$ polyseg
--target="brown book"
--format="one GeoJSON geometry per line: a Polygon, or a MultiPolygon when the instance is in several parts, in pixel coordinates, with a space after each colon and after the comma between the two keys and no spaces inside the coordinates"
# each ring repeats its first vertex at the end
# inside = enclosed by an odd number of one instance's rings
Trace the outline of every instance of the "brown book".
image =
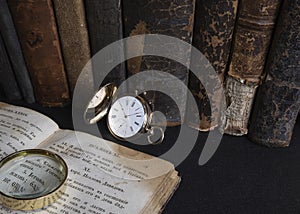
{"type": "Polygon", "coordinates": [[[275,147],[284,147],[289,145],[292,136],[293,130],[300,108],[300,77],[299,73],[300,65],[299,61],[300,51],[300,42],[299,38],[300,26],[300,0],[285,0],[282,7],[276,28],[271,50],[268,58],[266,70],[267,74],[267,77],[265,81],[259,89],[251,119],[248,136],[253,141],[260,144],[275,147]]]}
{"type": "MultiPolygon", "coordinates": [[[[223,83],[225,71],[228,63],[233,34],[236,18],[238,4],[238,0],[230,1],[232,0],[215,0],[211,1],[203,0],[198,0],[196,4],[194,35],[193,38],[193,46],[197,48],[210,62],[222,83],[223,83]]],[[[225,105],[221,101],[221,97],[215,97],[214,107],[210,102],[206,91],[205,90],[205,83],[201,83],[197,76],[190,75],[189,83],[189,87],[198,105],[198,109],[193,109],[189,107],[192,106],[188,104],[188,114],[190,114],[188,124],[193,127],[202,131],[208,131],[218,126],[220,113],[221,109],[221,105],[225,105]],[[193,120],[199,110],[200,124],[193,120]]]]}
{"type": "MultiPolygon", "coordinates": [[[[89,36],[88,38],[87,26],[85,17],[85,13],[84,2],[81,0],[63,0],[65,1],[57,0],[53,0],[54,7],[61,44],[66,73],[68,78],[70,92],[73,93],[77,80],[82,70],[87,63],[90,59],[89,36]]],[[[89,80],[92,82],[92,79],[89,80]]]]}
{"type": "Polygon", "coordinates": [[[225,133],[233,135],[242,135],[247,134],[248,119],[250,114],[255,93],[257,87],[261,82],[265,65],[266,58],[269,50],[272,35],[282,0],[241,0],[239,6],[237,23],[233,43],[232,53],[226,85],[227,106],[226,117],[224,121],[225,125],[225,133]],[[232,88],[232,77],[237,81],[234,88],[232,88]],[[245,99],[241,99],[242,95],[245,99]]]}
{"type": "MultiPolygon", "coordinates": [[[[124,29],[125,37],[146,34],[163,34],[169,36],[175,37],[191,44],[193,32],[194,18],[195,0],[187,0],[173,1],[169,0],[161,1],[156,0],[152,1],[142,0],[123,1],[124,29]]],[[[173,94],[164,94],[157,91],[147,92],[146,97],[153,110],[162,112],[166,117],[166,124],[172,126],[179,125],[183,122],[184,118],[181,117],[180,112],[185,112],[186,102],[186,90],[176,84],[169,84],[167,78],[156,79],[149,76],[138,84],[133,86],[128,86],[143,92],[145,82],[155,85],[159,84],[168,86],[167,90],[173,93],[174,92],[174,96],[180,94],[180,97],[177,104],[170,98],[173,94]]],[[[187,61],[183,65],[163,57],[153,56],[136,57],[128,61],[128,76],[131,76],[140,72],[148,70],[152,70],[163,71],[173,75],[187,85],[188,81],[188,68],[189,62],[187,61]]],[[[136,47],[126,47],[126,51],[143,51],[144,43],[140,40],[136,47]]],[[[171,44],[175,51],[178,44],[171,44]]],[[[191,51],[189,51],[185,54],[189,55],[191,51]]]]}
{"type": "Polygon", "coordinates": [[[60,49],[60,44],[57,31],[51,0],[24,0],[20,1],[14,0],[10,0],[8,3],[14,21],[26,62],[32,81],[37,102],[46,106],[61,106],[65,104],[69,101],[69,94],[68,85],[60,49]]]}

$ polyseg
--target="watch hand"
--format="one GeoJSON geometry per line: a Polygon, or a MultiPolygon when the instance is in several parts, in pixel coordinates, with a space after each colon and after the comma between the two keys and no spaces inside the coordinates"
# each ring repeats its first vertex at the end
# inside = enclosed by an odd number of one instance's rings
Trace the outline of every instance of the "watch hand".
{"type": "Polygon", "coordinates": [[[142,112],[139,112],[135,113],[127,115],[125,116],[127,117],[139,114],[142,114],[142,112]]]}
{"type": "Polygon", "coordinates": [[[127,107],[126,111],[127,110],[128,113],[129,109],[129,101],[127,97],[126,101],[126,105],[127,107]]]}
{"type": "Polygon", "coordinates": [[[127,121],[122,118],[120,118],[119,120],[118,118],[118,123],[121,119],[122,120],[119,126],[120,129],[126,122],[127,121]]]}
{"type": "Polygon", "coordinates": [[[128,125],[126,123],[126,121],[122,123],[122,125],[121,123],[119,127],[120,129],[125,123],[125,128],[122,128],[122,130],[121,130],[125,136],[126,134],[126,130],[128,125]]]}
{"type": "Polygon", "coordinates": [[[126,117],[125,111],[120,101],[119,103],[120,105],[124,116],[126,117]]]}
{"type": "Polygon", "coordinates": [[[119,128],[121,128],[126,122],[125,120],[124,122],[120,124],[119,128]]]}

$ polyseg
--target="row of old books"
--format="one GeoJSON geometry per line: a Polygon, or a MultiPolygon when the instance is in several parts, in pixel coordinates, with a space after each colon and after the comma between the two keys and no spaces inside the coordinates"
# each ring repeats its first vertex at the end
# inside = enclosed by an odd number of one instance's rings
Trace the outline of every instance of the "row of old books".
{"type": "MultiPolygon", "coordinates": [[[[209,11],[208,20],[203,21],[201,29],[205,29],[200,35],[194,34],[196,43],[213,65],[224,85],[226,99],[225,110],[220,110],[222,106],[221,101],[219,105],[207,107],[202,103],[207,103],[209,95],[200,87],[196,90],[197,81],[193,82],[191,89],[196,97],[200,97],[199,106],[201,117],[200,130],[209,130],[219,125],[224,133],[237,136],[246,135],[254,142],[273,147],[284,147],[289,145],[294,127],[300,108],[300,60],[299,56],[300,46],[300,0],[239,0],[241,1],[229,1],[238,5],[236,13],[234,31],[226,36],[220,28],[226,26],[226,34],[231,27],[226,25],[229,19],[221,20],[230,12],[217,16],[217,21],[213,19],[210,11],[212,3],[200,3],[202,15],[209,11]],[[227,41],[230,45],[230,52],[226,52],[229,48],[220,47],[227,41]],[[203,46],[203,42],[212,42],[203,46]]],[[[213,1],[220,5],[222,1],[213,1]]],[[[220,11],[219,7],[214,11],[220,11]]],[[[197,19],[201,23],[200,18],[197,19]]]]}
{"type": "MultiPolygon", "coordinates": [[[[162,34],[175,37],[199,49],[210,62],[222,84],[226,95],[226,104],[222,103],[222,98],[206,90],[207,83],[202,82],[189,71],[188,67],[168,59],[156,56],[146,56],[133,58],[114,68],[108,79],[119,84],[128,77],[145,70],[156,70],[163,71],[175,76],[189,87],[197,103],[197,109],[191,109],[188,101],[184,95],[176,106],[171,98],[164,93],[156,92],[147,93],[147,99],[154,111],[160,111],[165,114],[168,125],[180,125],[183,120],[180,110],[185,109],[187,115],[199,114],[200,121],[193,121],[194,116],[186,117],[189,125],[202,131],[208,131],[224,125],[224,132],[233,135],[248,135],[253,141],[272,146],[285,146],[289,144],[294,124],[300,108],[299,41],[299,0],[181,0],[177,1],[117,0],[67,0],[63,1],[55,0],[0,0],[0,30],[1,34],[0,45],[0,76],[1,93],[12,99],[18,99],[22,97],[28,102],[36,102],[48,106],[63,106],[71,100],[76,81],[85,64],[100,50],[113,42],[126,37],[144,34],[162,34]],[[215,103],[211,105],[209,97],[213,97],[215,103]],[[219,115],[225,115],[220,122],[219,115]],[[224,104],[226,109],[222,113],[224,104]]],[[[158,83],[165,82],[173,93],[186,93],[178,84],[169,84],[167,79],[160,79],[158,83]]],[[[95,79],[100,75],[102,71],[94,71],[95,79]]],[[[133,86],[142,90],[143,83],[133,86]]],[[[188,50],[187,56],[193,52],[188,50]]],[[[176,44],[172,44],[176,48],[176,44]]]]}

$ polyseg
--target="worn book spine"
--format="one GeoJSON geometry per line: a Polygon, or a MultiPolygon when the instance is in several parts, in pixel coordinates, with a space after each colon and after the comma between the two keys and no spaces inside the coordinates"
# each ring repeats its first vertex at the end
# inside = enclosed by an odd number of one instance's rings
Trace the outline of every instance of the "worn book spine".
{"type": "Polygon", "coordinates": [[[0,36],[0,85],[1,91],[6,99],[9,100],[18,100],[22,99],[22,95],[21,94],[12,69],[6,50],[1,35],[0,36]]]}
{"type": "Polygon", "coordinates": [[[87,63],[90,59],[89,37],[88,36],[86,20],[85,14],[84,1],[82,0],[67,0],[63,1],[57,0],[53,0],[57,24],[60,39],[61,43],[61,47],[67,75],[71,94],[73,94],[74,89],[79,76],[82,70],[87,63]]]}
{"type": "MultiPolygon", "coordinates": [[[[215,0],[211,1],[201,0],[196,1],[195,23],[193,41],[193,46],[200,50],[203,55],[209,60],[221,82],[223,83],[225,73],[228,63],[230,51],[236,19],[238,3],[238,0],[215,0]]],[[[193,127],[202,131],[208,131],[215,128],[219,125],[219,118],[221,109],[221,105],[225,105],[221,101],[221,97],[215,97],[215,105],[211,105],[206,91],[205,90],[205,83],[201,83],[198,78],[190,74],[189,87],[197,103],[198,109],[190,109],[188,104],[188,114],[195,115],[199,110],[200,124],[192,120],[187,121],[188,124],[193,127]]],[[[188,117],[192,119],[197,117],[188,117]]]]}
{"type": "Polygon", "coordinates": [[[52,5],[51,0],[24,0],[20,1],[14,0],[10,0],[8,3],[20,41],[24,56],[32,81],[37,102],[46,106],[62,106],[69,102],[69,90],[60,48],[60,44],[57,31],[53,8],[52,5]]]}
{"type": "Polygon", "coordinates": [[[289,145],[292,135],[295,123],[300,110],[300,77],[299,73],[300,69],[300,0],[285,0],[282,6],[271,49],[266,68],[267,76],[265,81],[260,88],[256,99],[253,112],[250,123],[248,136],[253,141],[257,143],[273,147],[285,147],[289,145]]]}
{"type": "Polygon", "coordinates": [[[19,86],[21,94],[26,102],[31,103],[35,102],[34,94],[33,89],[27,68],[25,63],[17,34],[15,28],[9,9],[7,4],[7,0],[0,0],[0,31],[4,41],[8,56],[10,60],[13,71],[14,71],[15,77],[19,86]]]}
{"type": "MultiPolygon", "coordinates": [[[[132,36],[146,34],[162,34],[180,39],[190,44],[192,41],[194,21],[195,0],[183,0],[175,1],[167,0],[163,1],[155,0],[152,1],[142,0],[123,1],[124,28],[125,36],[132,36]]],[[[172,126],[179,125],[183,122],[184,118],[181,118],[180,111],[185,113],[185,109],[187,100],[185,90],[176,84],[167,84],[167,79],[161,78],[157,80],[151,77],[143,80],[140,85],[133,85],[138,91],[143,90],[143,84],[147,82],[154,85],[158,82],[162,85],[168,85],[168,90],[176,96],[180,95],[180,99],[177,104],[169,97],[173,94],[165,94],[157,92],[148,92],[146,96],[147,101],[151,104],[153,111],[160,111],[166,116],[166,120],[163,125],[167,125],[172,126]]],[[[131,76],[146,70],[152,70],[163,71],[173,75],[183,82],[186,86],[188,83],[188,71],[189,61],[185,62],[184,65],[168,59],[156,56],[145,56],[134,58],[128,62],[128,76],[131,76]]],[[[140,47],[135,47],[142,51],[144,43],[140,40],[140,47]]],[[[130,51],[130,47],[126,47],[126,51],[130,51]]],[[[173,47],[177,47],[175,43],[173,47]]],[[[191,53],[185,53],[188,55],[191,53]]]]}
{"type": "Polygon", "coordinates": [[[241,0],[239,5],[237,23],[233,43],[231,58],[226,86],[231,88],[226,88],[225,90],[227,101],[227,109],[224,121],[224,125],[225,133],[238,136],[247,134],[248,130],[248,120],[257,86],[261,83],[266,60],[274,28],[282,0],[241,0]],[[232,88],[232,78],[240,82],[240,84],[236,83],[234,88],[232,88]],[[245,99],[241,99],[241,92],[246,92],[245,99]],[[244,112],[240,112],[242,108],[244,112]]]}
{"type": "MultiPolygon", "coordinates": [[[[122,11],[122,7],[121,0],[103,0],[99,1],[93,0],[85,0],[86,15],[92,56],[94,56],[105,47],[123,38],[123,30],[122,11]]],[[[121,63],[122,57],[119,59],[114,59],[120,61],[119,65],[113,69],[102,83],[103,84],[109,82],[113,82],[118,85],[119,85],[124,81],[126,77],[125,65],[122,61],[121,63]]],[[[99,80],[104,78],[103,73],[101,73],[102,65],[97,64],[97,60],[92,61],[93,67],[93,73],[95,81],[95,87],[97,88],[101,83],[97,82],[99,80]]],[[[125,55],[121,48],[119,49],[123,52],[119,55],[125,55]]]]}

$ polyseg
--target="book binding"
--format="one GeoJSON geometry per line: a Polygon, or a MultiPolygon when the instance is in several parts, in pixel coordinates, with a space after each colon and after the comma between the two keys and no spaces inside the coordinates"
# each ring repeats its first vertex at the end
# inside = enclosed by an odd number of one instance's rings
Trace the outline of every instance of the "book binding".
{"type": "Polygon", "coordinates": [[[254,142],[268,146],[275,147],[285,147],[289,145],[292,137],[293,130],[300,108],[300,77],[299,73],[300,65],[299,61],[300,51],[299,47],[300,17],[300,0],[284,0],[276,28],[269,57],[268,58],[266,70],[267,74],[266,80],[259,89],[250,123],[249,132],[248,136],[254,142]]]}
{"type": "MultiPolygon", "coordinates": [[[[121,0],[103,0],[99,1],[89,0],[85,0],[86,17],[88,26],[89,37],[90,41],[91,53],[93,57],[100,51],[104,48],[112,43],[117,41],[123,38],[123,29],[122,8],[122,4],[121,0]]],[[[123,57],[114,59],[120,61],[119,65],[112,69],[106,77],[101,71],[105,65],[99,65],[96,58],[92,58],[93,74],[94,78],[95,90],[97,90],[100,85],[105,85],[106,83],[113,82],[119,86],[126,78],[125,62],[121,62],[122,58],[123,57]],[[102,80],[102,83],[97,81],[102,80]]],[[[124,51],[122,46],[119,51],[121,51],[120,56],[124,56],[124,51]]]]}
{"type": "Polygon", "coordinates": [[[30,74],[37,102],[45,106],[62,106],[68,103],[70,98],[69,93],[68,84],[64,68],[59,39],[51,0],[26,0],[22,1],[10,0],[8,3],[14,21],[21,45],[26,63],[30,74]]]}
{"type": "MultiPolygon", "coordinates": [[[[248,119],[250,115],[250,112],[255,94],[255,89],[261,82],[263,76],[263,72],[265,67],[265,63],[268,53],[274,28],[282,0],[254,0],[256,1],[248,0],[241,1],[239,6],[237,24],[234,36],[233,45],[229,67],[228,76],[226,86],[231,86],[230,82],[232,77],[244,84],[237,86],[246,88],[241,91],[245,91],[252,86],[251,93],[247,94],[247,98],[241,100],[240,106],[246,106],[243,108],[246,112],[240,112],[241,109],[237,108],[230,108],[231,103],[228,103],[229,107],[227,112],[229,119],[225,122],[226,126],[225,133],[240,136],[248,133],[248,119]],[[238,120],[242,120],[241,126],[237,126],[237,124],[229,124],[233,121],[237,121],[238,120]],[[236,118],[232,118],[232,116],[236,116],[236,118]]],[[[232,100],[236,98],[227,97],[228,100],[232,100]]],[[[231,93],[227,93],[227,96],[235,95],[231,93]]],[[[232,89],[228,88],[224,89],[228,91],[232,89]]],[[[238,92],[238,87],[234,91],[238,92]]]]}
{"type": "MultiPolygon", "coordinates": [[[[238,0],[231,1],[227,0],[215,0],[211,1],[199,0],[196,3],[195,22],[193,40],[193,46],[200,50],[203,55],[209,60],[221,82],[223,83],[224,77],[228,62],[236,18],[238,5],[238,0]]],[[[189,103],[187,106],[188,111],[187,112],[189,120],[187,122],[189,126],[204,131],[208,131],[213,129],[220,125],[220,120],[221,110],[224,104],[221,97],[215,97],[215,104],[210,103],[208,93],[205,89],[205,83],[201,82],[196,76],[190,74],[189,79],[189,87],[197,103],[198,109],[191,108],[189,103]],[[193,119],[198,117],[193,116],[199,111],[200,123],[193,119]]]]}
{"type": "MultiPolygon", "coordinates": [[[[124,30],[125,36],[148,34],[161,34],[174,37],[182,40],[190,44],[192,41],[194,20],[195,0],[191,0],[169,1],[171,0],[161,1],[155,0],[151,2],[144,0],[123,1],[124,30]]],[[[157,124],[164,123],[163,125],[174,126],[182,124],[184,120],[184,115],[186,107],[186,90],[176,84],[169,84],[166,76],[159,78],[150,76],[145,79],[141,80],[141,84],[128,86],[142,92],[145,83],[155,86],[156,84],[167,85],[170,94],[166,94],[158,91],[147,92],[146,98],[149,102],[153,111],[158,111],[163,113],[166,118],[166,122],[157,121],[157,124]],[[179,100],[176,102],[170,97],[177,96],[180,94],[179,100]],[[183,112],[182,118],[180,112],[183,112]]],[[[144,56],[131,59],[128,64],[128,77],[144,71],[154,70],[168,73],[176,77],[186,85],[188,84],[188,75],[189,59],[184,64],[184,65],[166,58],[155,56],[144,56]]],[[[126,51],[143,51],[144,47],[144,41],[139,41],[135,50],[129,49],[133,47],[126,47],[126,51]]],[[[172,44],[175,51],[178,44],[172,44]]],[[[192,50],[188,50],[186,55],[190,55],[192,50]]]]}
{"type": "MultiPolygon", "coordinates": [[[[73,94],[74,89],[79,76],[83,69],[90,59],[89,36],[88,36],[86,20],[85,19],[85,13],[84,2],[81,0],[77,1],[69,0],[62,1],[58,0],[54,0],[53,2],[57,23],[58,30],[61,43],[61,51],[62,49],[64,63],[69,85],[70,93],[73,94]]],[[[92,82],[92,80],[89,81],[92,82]]]]}

